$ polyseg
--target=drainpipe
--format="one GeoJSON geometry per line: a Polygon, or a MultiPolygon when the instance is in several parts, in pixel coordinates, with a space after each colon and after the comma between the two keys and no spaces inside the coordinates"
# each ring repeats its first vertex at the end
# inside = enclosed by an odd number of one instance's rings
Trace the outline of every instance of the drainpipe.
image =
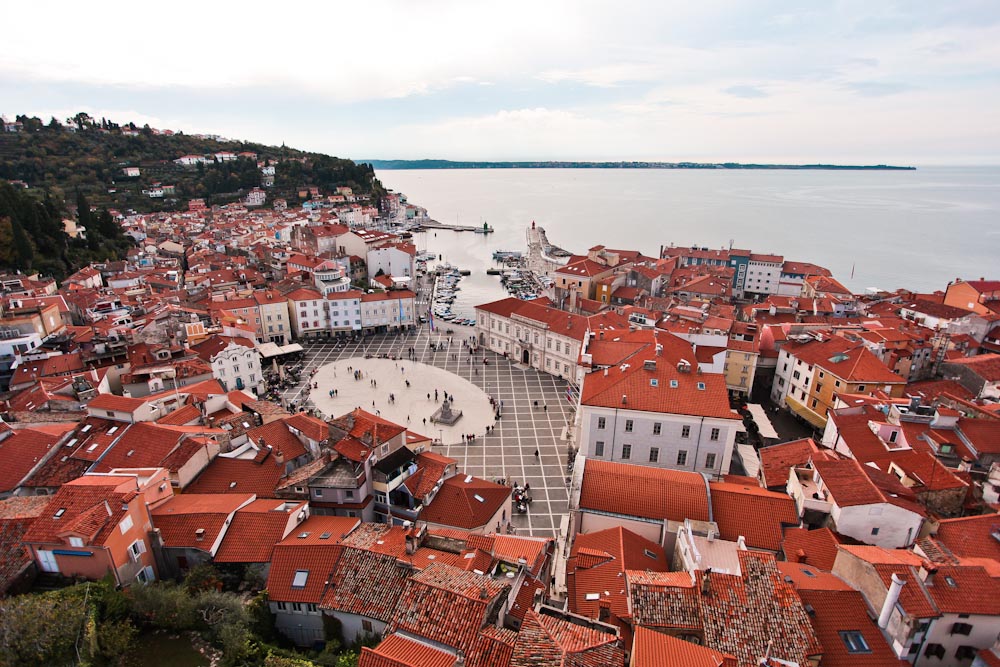
{"type": "Polygon", "coordinates": [[[702,415],[699,426],[699,430],[696,442],[696,449],[694,459],[694,465],[693,469],[696,473],[698,465],[698,457],[700,450],[701,439],[703,430],[704,421],[705,417],[702,415]]]}
{"type": "Polygon", "coordinates": [[[610,460],[613,461],[614,459],[614,449],[616,441],[617,431],[617,426],[618,408],[615,408],[614,420],[613,423],[612,438],[610,454],[610,460]]]}

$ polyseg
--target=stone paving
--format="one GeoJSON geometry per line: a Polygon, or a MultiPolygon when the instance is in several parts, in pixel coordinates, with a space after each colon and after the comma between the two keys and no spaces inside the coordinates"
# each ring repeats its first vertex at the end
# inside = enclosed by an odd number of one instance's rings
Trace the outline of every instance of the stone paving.
{"type": "MultiPolygon", "coordinates": [[[[354,342],[301,342],[305,348],[303,378],[309,378],[311,370],[336,363],[338,387],[354,380],[340,378],[350,359],[362,358],[360,363],[375,361],[364,356],[388,354],[404,359],[410,346],[415,349],[417,362],[448,372],[503,402],[502,416],[490,436],[477,429],[473,445],[445,437],[445,444],[435,446],[434,451],[458,460],[461,472],[493,480],[505,479],[529,484],[533,501],[527,514],[514,514],[513,521],[518,533],[537,536],[556,536],[568,508],[567,461],[570,443],[564,438],[574,415],[566,397],[567,383],[556,377],[514,364],[491,352],[484,352],[489,365],[482,365],[483,351],[476,352],[477,363],[467,363],[468,355],[461,341],[473,335],[473,327],[451,326],[455,333],[449,336],[446,323],[441,323],[433,333],[425,323],[412,333],[371,335],[354,342]],[[436,343],[437,351],[430,348],[430,342],[436,343]]],[[[283,393],[283,399],[314,407],[304,393],[305,381],[283,393]]],[[[399,398],[406,390],[402,372],[394,388],[378,383],[378,393],[387,395],[392,390],[399,398]]],[[[322,403],[326,394],[321,388],[311,392],[319,396],[317,408],[329,416],[325,409],[336,405],[322,403]]],[[[342,401],[346,412],[358,405],[371,410],[371,399],[366,402],[342,401]]],[[[426,431],[411,418],[411,429],[435,438],[437,433],[426,431]]],[[[460,394],[457,407],[462,408],[467,399],[460,394]]],[[[329,376],[322,369],[312,381],[329,376]]],[[[368,385],[363,379],[360,383],[362,392],[368,385]]],[[[457,433],[466,432],[459,421],[457,433]]],[[[383,404],[382,416],[390,418],[383,404]]],[[[418,311],[427,306],[418,302],[418,311]]]]}

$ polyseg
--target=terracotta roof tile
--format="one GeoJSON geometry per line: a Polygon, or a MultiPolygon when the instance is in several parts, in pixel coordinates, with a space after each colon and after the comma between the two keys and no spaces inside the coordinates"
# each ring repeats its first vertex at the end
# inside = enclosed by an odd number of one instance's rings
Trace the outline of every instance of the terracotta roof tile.
{"type": "Polygon", "coordinates": [[[545,614],[539,614],[533,610],[528,612],[521,626],[510,662],[511,667],[534,667],[540,665],[571,665],[575,667],[590,667],[623,665],[625,661],[625,651],[617,635],[576,624],[545,614]]]}
{"type": "Polygon", "coordinates": [[[274,498],[276,489],[284,474],[284,466],[276,461],[272,453],[252,460],[217,457],[185,488],[188,493],[210,494],[251,493],[263,498],[274,498]]]}
{"type": "Polygon", "coordinates": [[[214,557],[214,562],[251,563],[269,563],[275,545],[284,538],[292,514],[297,514],[306,507],[306,502],[290,503],[273,499],[258,499],[237,510],[214,557]]]}
{"type": "Polygon", "coordinates": [[[340,553],[340,557],[333,566],[329,576],[330,585],[324,593],[321,604],[323,608],[356,614],[388,623],[391,619],[404,586],[412,571],[405,563],[398,561],[396,557],[354,548],[344,547],[340,553]]]}
{"type": "Polygon", "coordinates": [[[794,500],[786,494],[768,491],[759,487],[723,482],[710,482],[710,494],[713,511],[713,518],[718,525],[721,538],[735,542],[742,534],[748,547],[776,552],[780,550],[783,530],[788,526],[799,526],[799,516],[794,500]]]}
{"type": "Polygon", "coordinates": [[[472,647],[479,632],[489,621],[488,614],[494,600],[509,594],[509,586],[484,575],[479,575],[446,565],[434,564],[408,579],[389,628],[390,632],[405,631],[466,652],[472,647]]]}
{"type": "Polygon", "coordinates": [[[389,634],[375,648],[363,647],[358,662],[358,667],[453,667],[456,660],[455,654],[435,647],[411,637],[404,637],[397,634],[389,634]]]}
{"type": "Polygon", "coordinates": [[[7,437],[0,440],[0,493],[13,491],[28,474],[52,449],[60,439],[60,435],[55,435],[32,429],[20,429],[12,431],[7,437]]]}
{"type": "Polygon", "coordinates": [[[635,630],[630,667],[737,667],[737,662],[734,656],[643,627],[639,627],[635,630]]]}
{"type": "Polygon", "coordinates": [[[445,480],[432,502],[424,507],[420,515],[421,520],[430,523],[468,529],[475,529],[485,526],[490,520],[511,497],[511,488],[471,476],[456,475],[445,480]]]}
{"type": "Polygon", "coordinates": [[[580,495],[580,509],[635,516],[658,520],[667,519],[681,522],[688,518],[701,521],[709,521],[709,509],[707,489],[703,477],[696,473],[670,470],[590,459],[586,461],[580,495]]]}
{"type": "Polygon", "coordinates": [[[154,526],[159,530],[165,547],[190,548],[211,552],[216,548],[216,541],[227,528],[226,523],[233,512],[255,499],[252,494],[230,494],[226,495],[185,493],[174,497],[155,508],[151,513],[154,526]]]}
{"type": "Polygon", "coordinates": [[[805,528],[790,528],[785,530],[782,548],[786,560],[791,562],[804,563],[814,566],[823,571],[832,571],[837,552],[837,546],[841,541],[836,533],[825,527],[814,530],[809,530],[805,528]]]}

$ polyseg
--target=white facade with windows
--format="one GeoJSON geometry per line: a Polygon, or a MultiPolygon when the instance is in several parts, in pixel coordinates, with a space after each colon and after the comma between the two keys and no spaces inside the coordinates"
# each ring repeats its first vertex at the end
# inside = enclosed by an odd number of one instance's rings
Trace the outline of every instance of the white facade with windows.
{"type": "Polygon", "coordinates": [[[255,294],[258,306],[258,316],[259,322],[256,322],[261,339],[283,345],[289,342],[292,332],[288,308],[288,301],[276,292],[269,290],[265,292],[259,292],[255,294]]]}
{"type": "Polygon", "coordinates": [[[737,420],[590,406],[581,403],[580,409],[581,437],[581,449],[587,458],[697,472],[718,477],[729,472],[737,430],[741,423],[737,420]]]}
{"type": "Polygon", "coordinates": [[[354,290],[347,292],[339,292],[331,293],[326,296],[326,304],[330,331],[336,333],[360,331],[362,327],[361,300],[361,292],[354,290]]]}
{"type": "Polygon", "coordinates": [[[236,390],[251,391],[260,396],[265,389],[265,385],[260,362],[260,355],[255,348],[244,346],[231,341],[227,346],[215,355],[211,360],[213,376],[228,391],[236,390]]]}
{"type": "Polygon", "coordinates": [[[778,294],[783,262],[758,259],[751,255],[747,268],[743,291],[758,294],[778,294]]]}
{"type": "MultiPolygon", "coordinates": [[[[477,310],[477,334],[481,345],[498,354],[507,354],[508,358],[541,371],[577,382],[581,340],[552,331],[546,323],[530,319],[514,313],[508,318],[483,310],[477,310]]],[[[581,328],[581,339],[587,332],[581,328]]]]}
{"type": "Polygon", "coordinates": [[[415,293],[405,290],[399,290],[382,293],[366,294],[361,298],[361,327],[366,330],[377,330],[384,329],[391,330],[411,327],[415,325],[416,320],[415,309],[415,293]]]}
{"type": "Polygon", "coordinates": [[[782,349],[779,353],[774,379],[772,384],[771,397],[773,402],[783,407],[787,407],[785,397],[789,395],[797,401],[805,405],[809,392],[809,387],[814,371],[813,366],[804,362],[782,349]]]}
{"type": "Polygon", "coordinates": [[[318,293],[304,290],[296,290],[296,292],[287,295],[289,312],[293,333],[296,338],[324,334],[330,330],[327,301],[318,293]]]}

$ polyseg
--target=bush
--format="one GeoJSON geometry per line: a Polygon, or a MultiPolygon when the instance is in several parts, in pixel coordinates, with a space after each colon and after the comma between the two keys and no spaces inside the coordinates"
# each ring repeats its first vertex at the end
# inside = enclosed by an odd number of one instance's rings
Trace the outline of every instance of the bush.
{"type": "Polygon", "coordinates": [[[0,667],[19,667],[23,665],[66,665],[75,663],[75,642],[86,618],[86,607],[81,601],[64,596],[47,594],[43,595],[28,595],[0,601],[0,645],[3,649],[0,653],[0,667]]]}
{"type": "Polygon", "coordinates": [[[178,632],[194,629],[198,624],[198,615],[194,599],[183,589],[171,583],[161,583],[153,585],[129,587],[128,593],[132,606],[132,617],[139,623],[147,627],[178,632]]]}

